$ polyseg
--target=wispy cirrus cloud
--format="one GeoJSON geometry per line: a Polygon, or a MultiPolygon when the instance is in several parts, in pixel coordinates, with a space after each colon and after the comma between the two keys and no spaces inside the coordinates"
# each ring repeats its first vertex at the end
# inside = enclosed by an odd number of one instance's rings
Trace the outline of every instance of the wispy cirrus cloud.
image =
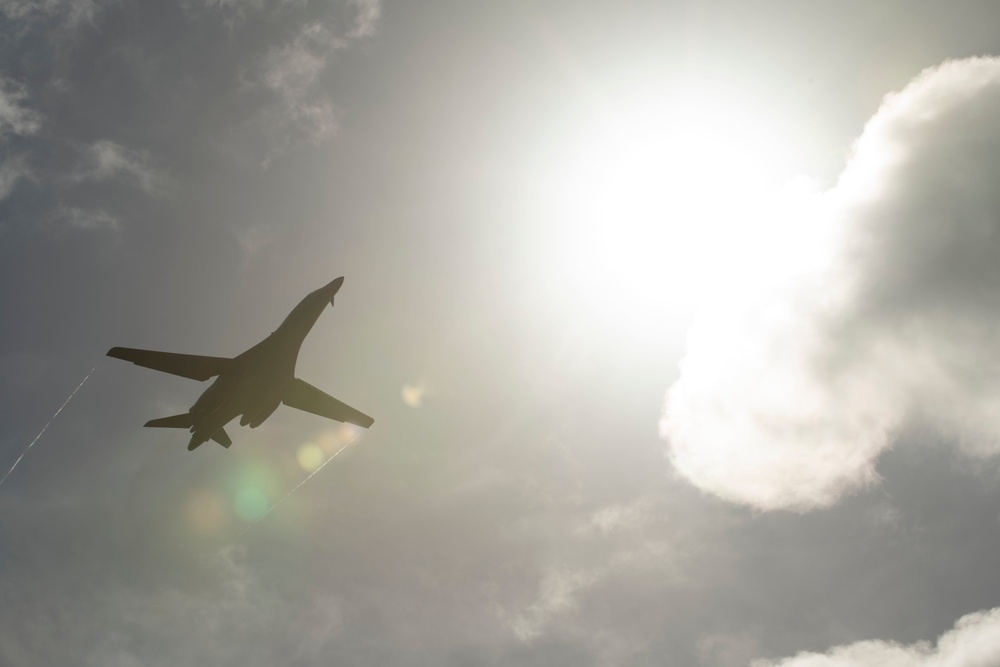
{"type": "Polygon", "coordinates": [[[27,137],[38,132],[42,123],[41,114],[27,106],[28,91],[24,85],[0,76],[0,147],[4,148],[5,155],[0,159],[0,199],[7,197],[20,179],[32,176],[32,171],[24,151],[16,150],[8,150],[9,140],[19,137],[27,137]]]}
{"type": "Polygon", "coordinates": [[[36,133],[41,126],[41,115],[24,104],[28,97],[28,92],[25,86],[11,80],[0,77],[0,137],[11,134],[24,136],[36,133]]]}
{"type": "Polygon", "coordinates": [[[663,520],[658,515],[658,501],[652,497],[641,497],[628,502],[612,504],[572,520],[575,525],[565,539],[575,547],[561,562],[552,564],[541,571],[534,597],[524,605],[505,607],[502,617],[516,640],[522,643],[531,643],[543,637],[555,627],[585,628],[591,620],[581,613],[590,601],[601,598],[620,584],[617,580],[637,571],[655,571],[659,582],[680,581],[689,561],[682,547],[663,539],[654,526],[663,520]]]}
{"type": "Polygon", "coordinates": [[[534,640],[541,636],[546,625],[553,617],[571,612],[577,607],[579,594],[592,586],[600,579],[600,574],[594,571],[563,569],[554,569],[546,574],[541,582],[537,597],[523,610],[509,618],[508,623],[513,633],[518,640],[525,642],[534,640]]]}
{"type": "Polygon", "coordinates": [[[256,146],[268,154],[265,164],[273,157],[299,145],[317,145],[332,138],[337,132],[342,113],[335,100],[332,66],[338,52],[348,49],[375,34],[382,11],[380,0],[280,0],[276,2],[257,0],[186,0],[185,6],[192,17],[205,22],[221,21],[231,38],[224,47],[241,49],[240,66],[232,82],[241,99],[238,112],[228,116],[229,127],[239,138],[235,140],[241,147],[256,146]]]}
{"type": "MultiPolygon", "coordinates": [[[[269,633],[271,614],[281,613],[282,603],[270,597],[235,548],[228,548],[202,560],[194,569],[207,580],[200,590],[170,585],[151,591],[118,578],[84,581],[73,578],[51,577],[44,587],[31,590],[12,582],[1,590],[3,628],[0,632],[0,659],[11,665],[27,665],[41,661],[50,664],[148,665],[191,664],[204,660],[214,664],[259,664],[260,645],[251,646],[254,637],[269,633]],[[124,618],[131,620],[114,632],[98,633],[96,629],[124,618]],[[168,650],[163,650],[162,639],[175,634],[186,640],[168,650]],[[54,596],[57,587],[73,593],[54,596]],[[93,599],[93,604],[81,604],[80,599],[93,599]],[[94,597],[98,588],[104,592],[94,597]],[[61,641],[51,641],[57,634],[61,641]]],[[[288,655],[296,649],[299,640],[290,632],[282,650],[288,655]]]]}
{"type": "MultiPolygon", "coordinates": [[[[1000,337],[1000,317],[995,297],[1000,287],[1000,200],[994,182],[1000,159],[1000,58],[979,58],[950,62],[924,72],[901,92],[890,96],[867,125],[838,184],[817,199],[817,218],[799,223],[827,231],[821,249],[826,258],[743,301],[717,306],[693,329],[679,379],[668,393],[661,429],[669,443],[668,456],[678,472],[700,488],[723,498],[759,508],[804,510],[831,505],[846,494],[879,481],[875,463],[906,426],[918,418],[975,457],[1000,454],[1000,337]]],[[[801,254],[805,249],[789,245],[788,255],[801,254]]]]}
{"type": "Polygon", "coordinates": [[[93,21],[98,14],[108,6],[120,4],[120,0],[0,0],[0,13],[12,20],[23,21],[39,19],[63,21],[70,26],[93,21]]]}
{"type": "Polygon", "coordinates": [[[6,198],[13,190],[19,180],[23,178],[29,178],[33,175],[27,161],[23,155],[18,155],[4,159],[0,164],[0,200],[6,198]]]}
{"type": "MultiPolygon", "coordinates": [[[[265,11],[278,12],[290,7],[303,7],[310,4],[310,0],[279,0],[270,4],[264,0],[189,0],[188,5],[202,5],[211,10],[225,12],[242,19],[247,18],[250,14],[265,11]]],[[[338,3],[326,3],[337,4],[347,7],[353,14],[350,28],[344,32],[347,38],[360,38],[370,36],[374,34],[381,15],[381,0],[343,0],[338,3]]]]}
{"type": "Polygon", "coordinates": [[[82,163],[71,176],[76,181],[110,181],[122,177],[133,180],[142,190],[151,195],[160,196],[170,196],[176,187],[173,179],[164,171],[152,165],[152,157],[145,151],[131,149],[120,144],[109,140],[100,140],[86,147],[83,151],[82,163]]]}
{"type": "Polygon", "coordinates": [[[336,53],[374,34],[381,14],[381,4],[376,0],[352,0],[345,4],[348,18],[332,16],[303,23],[291,38],[267,51],[246,78],[251,87],[268,92],[273,100],[263,106],[261,117],[266,129],[280,149],[302,143],[318,144],[335,136],[340,120],[340,111],[331,97],[327,80],[329,67],[336,53]]]}
{"type": "Polygon", "coordinates": [[[381,5],[380,0],[350,0],[349,4],[355,8],[356,14],[353,25],[347,35],[349,38],[357,38],[368,37],[374,34],[379,20],[381,16],[381,5]]]}
{"type": "Polygon", "coordinates": [[[118,218],[101,209],[85,209],[77,207],[62,207],[54,213],[54,217],[69,227],[74,229],[90,231],[113,231],[120,228],[120,222],[118,218]]]}
{"type": "Polygon", "coordinates": [[[268,115],[273,123],[284,130],[293,132],[309,143],[317,143],[333,136],[337,127],[337,110],[329,97],[318,83],[334,50],[343,47],[344,42],[320,23],[312,23],[303,27],[297,36],[288,44],[271,49],[264,58],[258,74],[259,85],[273,93],[277,98],[277,102],[269,111],[268,115]]]}

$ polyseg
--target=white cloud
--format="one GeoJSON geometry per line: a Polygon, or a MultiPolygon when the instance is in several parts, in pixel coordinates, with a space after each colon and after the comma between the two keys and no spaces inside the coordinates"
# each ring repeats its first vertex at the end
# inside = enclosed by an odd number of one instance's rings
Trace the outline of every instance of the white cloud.
{"type": "Polygon", "coordinates": [[[174,188],[174,183],[168,175],[150,164],[150,157],[146,152],[133,150],[109,140],[101,140],[85,148],[84,163],[74,174],[74,179],[82,181],[109,181],[124,175],[133,178],[141,188],[149,194],[163,196],[170,195],[174,188]]]}
{"type": "Polygon", "coordinates": [[[185,7],[195,15],[207,11],[220,17],[232,32],[247,36],[262,35],[267,39],[254,39],[253,53],[244,53],[244,60],[250,63],[240,73],[241,91],[249,93],[246,107],[254,109],[247,125],[255,138],[264,137],[268,156],[262,163],[265,167],[273,156],[290,148],[304,144],[316,145],[331,139],[337,132],[342,112],[331,96],[329,69],[336,53],[374,35],[381,16],[381,0],[277,0],[271,3],[260,0],[185,0],[185,7]]]}
{"type": "Polygon", "coordinates": [[[864,515],[870,527],[874,530],[885,533],[897,532],[902,530],[902,514],[897,508],[887,502],[882,502],[870,507],[865,511],[864,515]]]}
{"type": "Polygon", "coordinates": [[[1000,607],[967,615],[958,620],[953,629],[940,636],[935,647],[926,641],[904,646],[894,642],[871,640],[833,648],[823,654],[803,652],[793,657],[777,661],[767,660],[757,660],[752,663],[752,667],[983,667],[1000,664],[1000,607]]]}
{"type": "Polygon", "coordinates": [[[95,231],[106,230],[119,230],[119,220],[104,210],[88,210],[75,207],[62,207],[55,213],[55,217],[70,227],[75,229],[95,231]]]}
{"type": "Polygon", "coordinates": [[[0,13],[13,20],[29,20],[39,18],[54,18],[63,20],[70,26],[92,21],[107,5],[118,4],[119,0],[0,0],[0,13]]]}
{"type": "Polygon", "coordinates": [[[337,109],[318,84],[332,52],[344,45],[344,41],[336,37],[320,23],[313,23],[305,26],[291,43],[271,49],[265,57],[259,73],[260,84],[277,95],[278,103],[270,115],[270,121],[281,127],[298,131],[309,143],[318,143],[332,136],[337,128],[337,109]]]}
{"type": "Polygon", "coordinates": [[[41,125],[41,116],[36,112],[24,106],[23,103],[28,95],[24,86],[12,81],[0,78],[0,137],[9,134],[25,136],[36,133],[41,125]]]}
{"type": "MultiPolygon", "coordinates": [[[[28,95],[24,86],[10,80],[0,77],[0,140],[13,136],[28,136],[36,133],[41,126],[41,115],[23,104],[28,95]]],[[[13,190],[18,180],[32,177],[32,172],[24,154],[7,155],[0,159],[0,199],[7,197],[13,190]]]]}
{"type": "Polygon", "coordinates": [[[381,7],[380,0],[350,0],[349,4],[353,6],[357,12],[353,26],[349,32],[348,37],[356,38],[367,37],[374,34],[377,23],[381,16],[381,7]]]}
{"type": "Polygon", "coordinates": [[[595,533],[606,534],[619,530],[641,527],[654,506],[653,498],[644,497],[632,502],[610,505],[593,513],[588,521],[580,527],[579,532],[584,535],[595,533]]]}
{"type": "MultiPolygon", "coordinates": [[[[186,586],[183,581],[149,588],[126,578],[99,576],[92,581],[74,574],[41,576],[36,570],[29,570],[37,578],[29,583],[9,575],[0,582],[0,662],[15,667],[39,664],[119,665],[220,664],[262,665],[259,641],[287,611],[259,581],[249,567],[243,564],[244,554],[232,546],[200,561],[189,575],[201,577],[201,586],[186,586]]],[[[291,636],[284,643],[286,652],[300,640],[291,636]]],[[[90,544],[83,558],[91,558],[90,544]]]]}
{"type": "MultiPolygon", "coordinates": [[[[879,481],[874,464],[906,423],[918,416],[955,441],[970,455],[987,456],[1000,452],[1000,308],[1000,194],[994,180],[1000,161],[1000,59],[982,58],[947,63],[923,73],[901,92],[888,97],[865,129],[838,184],[819,198],[818,218],[800,223],[828,231],[825,260],[808,271],[789,272],[785,281],[739,303],[718,306],[693,329],[679,379],[668,394],[661,428],[675,469],[698,487],[729,500],[765,509],[807,509],[831,505],[847,493],[879,481]]],[[[789,246],[789,256],[805,250],[789,246]]]]}
{"type": "MultiPolygon", "coordinates": [[[[351,27],[346,33],[347,38],[361,38],[368,37],[374,34],[381,15],[381,0],[342,0],[338,5],[345,6],[354,14],[351,27]]],[[[273,11],[277,9],[292,7],[302,7],[309,4],[309,0],[279,0],[275,2],[269,3],[264,0],[202,0],[197,4],[202,4],[211,10],[218,10],[231,13],[242,19],[252,12],[260,12],[266,9],[273,11]]]]}
{"type": "Polygon", "coordinates": [[[251,261],[259,256],[263,250],[269,246],[273,241],[276,234],[273,228],[268,226],[258,225],[236,230],[234,232],[237,243],[241,250],[243,259],[245,263],[251,261]]]}
{"type": "Polygon", "coordinates": [[[656,573],[654,578],[658,584],[680,581],[686,577],[689,556],[676,540],[662,538],[653,527],[664,519],[656,498],[647,495],[628,502],[609,505],[581,517],[572,530],[573,538],[564,540],[571,548],[557,563],[543,569],[533,598],[516,606],[503,606],[501,615],[515,638],[522,643],[533,642],[558,627],[560,632],[574,632],[587,625],[587,619],[577,617],[591,598],[600,598],[603,592],[612,591],[637,573],[656,573]]]}
{"type": "Polygon", "coordinates": [[[323,78],[335,51],[347,48],[355,41],[373,35],[382,11],[378,0],[349,0],[346,4],[353,16],[349,28],[334,29],[336,20],[306,22],[291,41],[270,49],[264,56],[257,70],[250,78],[253,84],[270,92],[276,97],[275,102],[265,109],[263,118],[272,134],[278,135],[280,144],[288,145],[303,142],[317,144],[331,138],[338,129],[340,113],[325,88],[323,78]]]}
{"type": "Polygon", "coordinates": [[[18,180],[32,177],[32,173],[23,156],[16,156],[6,159],[0,163],[0,201],[8,196],[13,190],[18,180]]]}
{"type": "Polygon", "coordinates": [[[600,574],[596,572],[558,569],[548,573],[542,580],[537,598],[523,611],[513,616],[509,622],[512,631],[519,640],[526,642],[536,639],[541,635],[546,624],[555,616],[567,613],[575,609],[577,605],[577,596],[600,579],[600,574]]]}

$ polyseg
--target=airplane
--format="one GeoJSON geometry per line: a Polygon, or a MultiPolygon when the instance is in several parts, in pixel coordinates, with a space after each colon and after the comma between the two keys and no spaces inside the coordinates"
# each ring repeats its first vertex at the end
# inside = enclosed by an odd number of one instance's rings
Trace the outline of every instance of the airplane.
{"type": "Polygon", "coordinates": [[[374,419],[294,376],[297,357],[304,339],[327,306],[333,306],[335,297],[345,278],[340,276],[325,286],[310,293],[295,307],[278,328],[262,341],[234,358],[203,356],[118,347],[108,350],[107,356],[132,362],[136,365],[200,381],[218,377],[197,400],[187,413],[151,420],[144,427],[187,428],[192,434],[187,450],[192,451],[210,439],[228,449],[233,442],[223,427],[240,414],[240,425],[256,428],[272,414],[281,403],[319,416],[368,428],[374,423],[374,419]]]}

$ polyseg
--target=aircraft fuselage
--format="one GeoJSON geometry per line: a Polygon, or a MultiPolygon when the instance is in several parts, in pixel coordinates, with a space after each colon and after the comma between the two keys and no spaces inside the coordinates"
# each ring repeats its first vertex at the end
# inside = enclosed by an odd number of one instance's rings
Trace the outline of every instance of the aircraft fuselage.
{"type": "Polygon", "coordinates": [[[306,296],[291,312],[277,329],[261,342],[234,358],[231,368],[221,373],[189,410],[194,422],[190,428],[192,435],[188,450],[193,449],[210,439],[216,432],[238,416],[243,415],[239,424],[256,428],[278,408],[289,384],[293,381],[297,357],[305,338],[327,306],[333,304],[333,299],[343,282],[343,276],[306,296]]]}
{"type": "Polygon", "coordinates": [[[187,413],[152,420],[146,423],[147,427],[188,429],[192,434],[188,449],[193,449],[211,439],[228,448],[232,443],[224,427],[239,415],[241,425],[258,426],[282,404],[327,418],[368,428],[374,423],[374,419],[295,376],[296,360],[304,339],[327,306],[331,305],[344,280],[340,277],[308,295],[294,308],[277,329],[261,342],[234,358],[204,356],[119,347],[109,349],[108,356],[129,361],[137,365],[199,381],[216,378],[197,400],[187,413]]]}

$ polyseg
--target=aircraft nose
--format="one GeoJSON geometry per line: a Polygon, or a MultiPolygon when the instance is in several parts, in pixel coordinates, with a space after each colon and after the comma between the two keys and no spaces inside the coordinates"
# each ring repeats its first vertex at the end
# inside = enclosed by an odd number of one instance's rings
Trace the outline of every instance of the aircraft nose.
{"type": "Polygon", "coordinates": [[[344,281],[344,277],[342,276],[335,279],[328,284],[328,285],[323,289],[329,293],[329,298],[332,300],[341,287],[344,281]]]}

